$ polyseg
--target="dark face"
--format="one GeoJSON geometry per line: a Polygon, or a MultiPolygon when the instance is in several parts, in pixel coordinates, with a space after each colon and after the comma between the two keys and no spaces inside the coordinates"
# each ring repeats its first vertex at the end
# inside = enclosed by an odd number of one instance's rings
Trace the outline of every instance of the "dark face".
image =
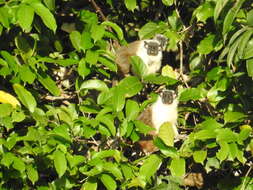
{"type": "Polygon", "coordinates": [[[176,97],[176,95],[174,91],[172,90],[165,90],[161,92],[162,103],[163,102],[165,104],[172,104],[174,100],[176,97]]]}
{"type": "Polygon", "coordinates": [[[161,51],[161,48],[157,42],[153,41],[150,42],[144,41],[144,46],[147,50],[147,54],[151,56],[155,56],[158,55],[159,51],[161,51]]]}

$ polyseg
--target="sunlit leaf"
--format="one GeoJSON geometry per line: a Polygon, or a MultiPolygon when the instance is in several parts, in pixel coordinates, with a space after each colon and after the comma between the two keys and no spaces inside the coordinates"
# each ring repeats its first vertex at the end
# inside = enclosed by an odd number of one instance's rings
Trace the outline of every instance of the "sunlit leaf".
{"type": "Polygon", "coordinates": [[[65,156],[65,155],[62,151],[58,150],[55,150],[53,154],[54,158],[53,156],[54,160],[54,165],[57,172],[60,178],[61,177],[62,177],[66,171],[67,169],[67,162],[65,156]]]}
{"type": "Polygon", "coordinates": [[[172,176],[174,176],[183,177],[185,174],[185,159],[181,158],[173,158],[169,166],[169,168],[171,172],[172,176]]]}
{"type": "Polygon", "coordinates": [[[34,9],[30,6],[25,4],[21,4],[19,7],[18,12],[17,10],[17,15],[18,21],[22,29],[27,32],[28,31],[31,29],[32,21],[33,23],[34,13],[34,9]]]}
{"type": "Polygon", "coordinates": [[[110,175],[106,174],[102,174],[100,178],[102,182],[105,186],[107,189],[108,190],[116,190],[117,186],[116,182],[110,175]]]}
{"type": "Polygon", "coordinates": [[[31,93],[22,86],[19,84],[14,84],[13,87],[15,92],[18,96],[19,99],[24,106],[29,109],[30,112],[34,112],[34,110],[37,105],[37,103],[35,99],[31,93]]]}
{"type": "Polygon", "coordinates": [[[107,87],[106,83],[100,80],[94,79],[90,79],[92,80],[88,80],[82,83],[80,87],[80,90],[85,89],[94,89],[100,91],[108,91],[108,87],[107,87]]]}
{"type": "Polygon", "coordinates": [[[124,1],[127,9],[131,11],[132,11],[137,7],[136,0],[126,0],[124,1]]]}
{"type": "Polygon", "coordinates": [[[41,2],[37,1],[32,1],[32,3],[30,5],[34,10],[36,14],[40,16],[42,20],[47,27],[55,32],[56,32],[57,26],[56,21],[53,15],[41,2]]]}
{"type": "Polygon", "coordinates": [[[7,103],[11,104],[15,109],[16,106],[20,106],[20,103],[19,102],[15,97],[8,93],[1,90],[0,91],[0,103],[7,103]]]}

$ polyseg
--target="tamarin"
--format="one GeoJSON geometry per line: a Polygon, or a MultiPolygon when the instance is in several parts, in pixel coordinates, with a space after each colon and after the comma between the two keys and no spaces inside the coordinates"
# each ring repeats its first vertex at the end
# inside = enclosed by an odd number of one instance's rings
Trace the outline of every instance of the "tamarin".
{"type": "Polygon", "coordinates": [[[115,61],[118,66],[120,74],[124,76],[130,73],[131,71],[130,57],[133,56],[139,56],[143,61],[143,62],[147,67],[147,74],[155,73],[160,69],[161,65],[162,56],[162,52],[165,48],[167,42],[167,38],[161,34],[157,34],[153,39],[141,40],[130,43],[126,46],[123,46],[119,48],[116,52],[116,57],[115,61]]]}
{"type": "Polygon", "coordinates": [[[178,135],[178,131],[176,126],[178,113],[177,109],[178,105],[178,101],[176,97],[176,93],[172,90],[165,90],[167,89],[161,91],[158,97],[158,98],[152,105],[148,107],[141,113],[137,119],[142,121],[145,124],[150,126],[154,128],[156,130],[151,131],[147,136],[142,138],[138,143],[143,151],[146,152],[153,152],[158,149],[153,145],[153,137],[157,135],[158,135],[159,129],[163,123],[168,122],[172,124],[174,135],[176,138],[178,135]]]}

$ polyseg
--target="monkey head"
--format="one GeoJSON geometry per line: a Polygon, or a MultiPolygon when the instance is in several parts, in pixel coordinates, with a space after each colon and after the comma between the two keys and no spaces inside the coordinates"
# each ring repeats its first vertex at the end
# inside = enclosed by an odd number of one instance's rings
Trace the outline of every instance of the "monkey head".
{"type": "Polygon", "coordinates": [[[144,48],[148,49],[147,50],[147,54],[150,56],[157,56],[159,52],[160,51],[162,50],[159,43],[155,41],[151,41],[147,42],[149,41],[144,41],[144,48]]]}
{"type": "Polygon", "coordinates": [[[160,46],[162,49],[163,50],[165,50],[167,44],[167,40],[168,40],[164,35],[160,34],[156,34],[154,38],[156,40],[159,42],[160,46]]]}
{"type": "Polygon", "coordinates": [[[174,90],[170,90],[164,89],[159,93],[161,94],[159,94],[162,100],[163,104],[167,104],[168,105],[173,103],[173,102],[176,98],[177,97],[175,92],[174,90]]]}

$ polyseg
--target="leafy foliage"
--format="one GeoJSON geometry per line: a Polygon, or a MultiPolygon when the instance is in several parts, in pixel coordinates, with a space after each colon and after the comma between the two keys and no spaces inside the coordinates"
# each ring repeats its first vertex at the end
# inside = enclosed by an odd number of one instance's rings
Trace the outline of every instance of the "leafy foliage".
{"type": "Polygon", "coordinates": [[[132,0],[118,1],[106,0],[94,1],[14,0],[8,1],[0,0],[0,87],[0,189],[81,189],[88,190],[105,189],[109,190],[122,189],[183,189],[183,179],[188,172],[201,172],[205,177],[203,189],[219,189],[223,190],[252,189],[252,157],[253,153],[252,124],[253,90],[252,86],[253,68],[253,2],[242,0],[205,0],[201,1],[147,0],[132,0]],[[134,143],[153,129],[137,120],[138,115],[151,103],[156,99],[156,95],[145,88],[149,84],[158,86],[164,85],[168,88],[177,88],[179,92],[179,114],[178,123],[180,134],[188,137],[174,143],[170,125],[165,123],[161,129],[160,135],[153,141],[160,151],[147,155],[135,147],[134,143]],[[144,76],[145,66],[138,57],[132,57],[132,65],[137,76],[127,76],[114,85],[117,67],[114,61],[115,51],[120,45],[125,45],[132,40],[151,38],[158,33],[165,35],[168,41],[161,74],[144,76]],[[213,181],[214,176],[220,178],[213,181]]]}

